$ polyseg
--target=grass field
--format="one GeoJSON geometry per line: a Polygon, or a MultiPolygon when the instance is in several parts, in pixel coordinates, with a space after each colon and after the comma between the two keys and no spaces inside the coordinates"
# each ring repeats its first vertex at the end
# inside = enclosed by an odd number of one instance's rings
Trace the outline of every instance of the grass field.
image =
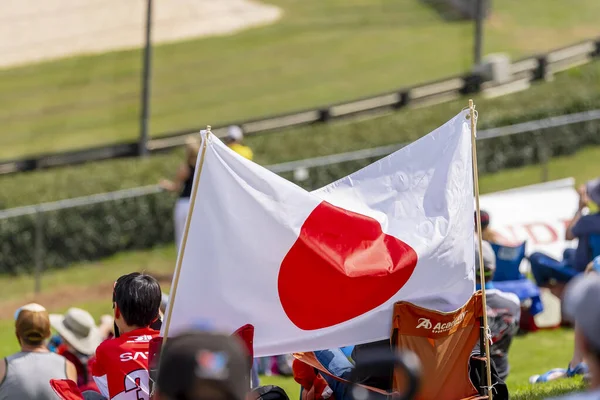
{"type": "MultiPolygon", "coordinates": [[[[284,10],[283,19],[274,25],[250,30],[234,36],[193,40],[156,47],[154,57],[151,134],[267,115],[345,100],[467,71],[472,63],[472,22],[446,20],[432,7],[419,0],[269,0],[284,10]]],[[[79,57],[0,71],[0,124],[3,130],[0,136],[0,158],[11,158],[26,154],[63,150],[132,139],[137,135],[137,118],[139,114],[140,50],[79,57]]],[[[485,53],[503,51],[516,58],[600,35],[596,17],[600,12],[600,3],[596,0],[577,0],[577,7],[563,0],[504,0],[493,4],[493,14],[485,26],[485,53]]]]}

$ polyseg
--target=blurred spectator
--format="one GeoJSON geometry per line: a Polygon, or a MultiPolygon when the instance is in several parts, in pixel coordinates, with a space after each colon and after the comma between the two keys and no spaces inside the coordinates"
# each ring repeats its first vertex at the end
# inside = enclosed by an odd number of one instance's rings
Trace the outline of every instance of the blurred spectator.
{"type": "Polygon", "coordinates": [[[163,180],[159,183],[162,188],[169,191],[179,193],[179,198],[175,204],[174,215],[175,243],[178,249],[180,246],[186,221],[193,184],[196,162],[200,146],[199,138],[191,137],[186,141],[185,150],[185,160],[180,166],[175,177],[174,181],[167,180],[163,180]]]}
{"type": "MultiPolygon", "coordinates": [[[[585,375],[589,373],[589,369],[586,362],[584,360],[583,346],[580,342],[581,335],[577,334],[575,335],[573,355],[572,358],[567,367],[567,369],[557,368],[552,369],[541,375],[535,375],[529,378],[531,383],[542,383],[567,377],[568,378],[578,375],[585,375]]],[[[588,274],[600,274],[600,256],[597,256],[587,267],[585,273],[588,274]]],[[[579,329],[579,328],[576,323],[575,328],[576,333],[579,329]]]]}
{"type": "Polygon", "coordinates": [[[247,355],[242,345],[237,338],[228,336],[205,332],[191,332],[169,339],[166,343],[160,359],[156,390],[154,400],[169,400],[173,399],[184,400],[244,400],[250,390],[250,367],[247,355]]]}
{"type": "Polygon", "coordinates": [[[169,299],[169,295],[163,293],[162,292],[161,299],[160,311],[163,316],[165,315],[168,304],[169,299]]]}
{"type": "Polygon", "coordinates": [[[99,391],[92,378],[90,361],[100,343],[108,337],[110,327],[113,319],[105,320],[105,325],[101,328],[97,326],[92,316],[87,311],[77,308],[70,308],[65,315],[55,314],[50,314],[50,321],[51,325],[58,333],[61,343],[55,351],[74,364],[77,370],[77,385],[82,391],[89,390],[99,391]]]}
{"type": "MultiPolygon", "coordinates": [[[[490,223],[490,216],[486,211],[480,210],[481,223],[482,233],[482,239],[486,241],[491,243],[504,244],[501,236],[496,232],[489,227],[490,223]]],[[[475,212],[475,232],[477,232],[477,226],[476,221],[477,215],[475,212]]]]}
{"type": "Polygon", "coordinates": [[[137,273],[132,273],[120,277],[115,284],[113,295],[114,318],[116,327],[115,338],[104,341],[96,350],[96,358],[92,366],[92,374],[100,392],[104,397],[111,399],[125,392],[135,392],[139,398],[148,398],[150,393],[150,382],[148,370],[149,341],[158,336],[159,332],[149,327],[159,318],[159,310],[162,292],[158,281],[149,275],[137,273]]]}
{"type": "MultiPolygon", "coordinates": [[[[490,355],[495,365],[498,376],[505,382],[510,370],[508,360],[508,352],[514,337],[518,331],[521,311],[519,298],[515,294],[501,291],[495,288],[492,281],[496,265],[496,256],[489,242],[482,241],[482,249],[486,295],[488,326],[492,336],[492,344],[490,348],[490,355]]],[[[476,270],[477,282],[477,289],[481,289],[481,282],[479,258],[479,247],[476,242],[475,249],[476,270]]],[[[476,345],[475,353],[479,354],[479,349],[476,345]]]]}
{"type": "Polygon", "coordinates": [[[588,399],[596,399],[600,398],[600,308],[594,305],[600,304],[600,277],[597,273],[576,277],[567,287],[564,298],[563,305],[565,313],[570,320],[575,323],[576,328],[575,333],[576,340],[580,345],[583,356],[588,362],[590,373],[590,391],[584,394],[578,394],[562,397],[562,399],[577,399],[581,400],[588,399]]]}
{"type": "Polygon", "coordinates": [[[245,158],[251,160],[253,159],[253,151],[249,147],[242,144],[243,138],[244,136],[241,127],[234,125],[228,128],[228,134],[225,141],[229,148],[245,158]]]}
{"type": "Polygon", "coordinates": [[[74,365],[63,357],[50,352],[45,343],[51,333],[49,315],[45,308],[38,304],[31,303],[18,309],[15,315],[15,330],[21,351],[6,358],[0,364],[0,399],[36,399],[43,400],[57,398],[49,383],[51,379],[77,379],[77,373],[74,365]]]}
{"type": "Polygon", "coordinates": [[[546,286],[554,281],[561,283],[566,283],[574,276],[584,270],[593,257],[591,253],[589,239],[591,235],[600,235],[600,213],[583,215],[591,201],[600,206],[600,178],[589,182],[578,189],[579,195],[579,204],[578,209],[566,230],[566,240],[578,239],[578,245],[577,249],[566,249],[563,257],[563,261],[558,261],[542,253],[534,253],[529,256],[531,264],[532,272],[538,285],[541,286],[546,286]]]}
{"type": "Polygon", "coordinates": [[[263,375],[270,376],[275,375],[288,376],[292,376],[292,367],[293,357],[290,353],[285,355],[282,355],[266,357],[262,357],[257,360],[257,367],[258,373],[263,375]]]}

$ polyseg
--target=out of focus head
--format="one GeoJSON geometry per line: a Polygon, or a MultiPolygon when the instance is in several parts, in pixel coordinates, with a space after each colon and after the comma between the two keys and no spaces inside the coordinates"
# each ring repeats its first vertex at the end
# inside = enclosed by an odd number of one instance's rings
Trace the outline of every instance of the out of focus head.
{"type": "Polygon", "coordinates": [[[35,347],[44,345],[44,341],[48,339],[51,335],[49,315],[46,309],[41,305],[34,303],[30,303],[19,308],[15,314],[15,332],[18,340],[21,346],[35,347]]]}
{"type": "MultiPolygon", "coordinates": [[[[496,267],[496,257],[492,247],[488,241],[482,241],[482,249],[484,272],[484,276],[486,283],[492,280],[496,267]]],[[[477,281],[478,283],[481,281],[480,268],[479,247],[478,242],[479,241],[475,240],[475,264],[477,281]]]]}
{"type": "Polygon", "coordinates": [[[563,310],[566,317],[577,326],[576,333],[582,337],[580,338],[587,356],[596,363],[600,369],[600,307],[596,306],[600,303],[600,275],[596,274],[587,274],[578,276],[571,281],[566,287],[563,303],[563,310]]]}
{"type": "Polygon", "coordinates": [[[589,199],[597,205],[600,206],[600,178],[596,178],[598,179],[591,180],[587,182],[585,186],[586,190],[586,193],[589,199]]]}
{"type": "MultiPolygon", "coordinates": [[[[480,210],[481,223],[482,231],[485,231],[488,227],[490,223],[490,217],[488,213],[486,211],[480,210]]],[[[474,215],[475,227],[475,231],[477,231],[477,215],[476,211],[474,215]]]]}
{"type": "Polygon", "coordinates": [[[164,348],[160,359],[155,399],[160,400],[244,400],[250,389],[250,366],[243,347],[237,337],[198,331],[183,334],[168,340],[164,348]]]}
{"type": "Polygon", "coordinates": [[[150,326],[158,317],[162,294],[159,282],[152,276],[142,273],[136,272],[122,276],[116,281],[113,294],[113,305],[115,309],[115,322],[120,332],[124,333],[133,329],[150,326]]]}
{"type": "Polygon", "coordinates": [[[242,141],[244,136],[243,131],[241,127],[236,125],[233,125],[228,127],[228,131],[226,139],[226,142],[231,143],[238,143],[242,141]]]}
{"type": "Polygon", "coordinates": [[[194,135],[187,138],[185,143],[186,157],[188,164],[194,166],[196,162],[201,145],[199,135],[194,135]]]}

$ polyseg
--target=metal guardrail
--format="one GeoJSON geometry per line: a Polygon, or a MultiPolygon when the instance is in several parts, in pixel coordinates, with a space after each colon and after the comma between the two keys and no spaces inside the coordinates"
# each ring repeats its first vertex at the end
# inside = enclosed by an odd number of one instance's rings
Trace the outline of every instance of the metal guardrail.
{"type": "MultiPolygon", "coordinates": [[[[0,220],[8,218],[52,211],[142,196],[161,192],[162,190],[157,184],[140,187],[75,198],[8,209],[0,210],[0,220]]],[[[293,172],[301,168],[311,168],[376,157],[381,157],[391,154],[410,143],[401,143],[392,145],[378,147],[306,159],[269,165],[264,167],[278,174],[293,172]]],[[[482,140],[536,131],[544,129],[569,125],[583,122],[600,121],[600,109],[548,118],[495,128],[478,130],[477,140],[482,140]]]]}
{"type": "MultiPolygon", "coordinates": [[[[543,119],[496,128],[484,129],[477,132],[477,140],[484,140],[503,136],[507,136],[574,124],[583,122],[596,121],[600,121],[600,109],[590,111],[565,115],[557,117],[551,117],[543,119]]],[[[310,168],[375,157],[380,157],[388,155],[410,143],[403,143],[401,144],[391,145],[325,156],[271,165],[266,167],[272,171],[278,173],[292,172],[301,168],[310,168]]]]}
{"type": "Polygon", "coordinates": [[[13,217],[29,215],[77,207],[80,206],[86,206],[101,203],[143,196],[161,192],[162,190],[157,184],[148,186],[133,188],[87,196],[80,197],[45,203],[2,210],[0,210],[0,220],[13,217]]]}
{"type": "MultiPolygon", "coordinates": [[[[34,289],[37,294],[41,289],[41,282],[45,257],[43,215],[48,212],[138,197],[159,193],[164,189],[157,185],[146,186],[93,195],[9,209],[0,210],[0,220],[24,216],[34,216],[34,249],[34,289]]],[[[356,151],[270,165],[265,167],[276,173],[296,172],[298,170],[336,164],[351,161],[386,156],[403,147],[408,143],[384,146],[356,151]]],[[[600,110],[591,111],[549,118],[496,128],[479,131],[477,139],[481,140],[535,131],[542,129],[589,121],[600,121],[600,110]]],[[[545,180],[547,172],[543,170],[541,181],[545,180]]]]}
{"type": "MultiPolygon", "coordinates": [[[[586,41],[570,46],[552,51],[542,56],[530,57],[514,62],[510,67],[512,81],[501,83],[488,82],[482,75],[475,73],[450,78],[346,102],[303,111],[260,119],[231,123],[241,126],[247,135],[261,134],[288,128],[319,123],[325,123],[338,119],[384,110],[395,110],[407,107],[415,107],[444,102],[468,94],[489,91],[518,83],[547,79],[556,72],[591,61],[595,57],[600,57],[600,39],[586,41]]],[[[129,142],[74,151],[34,156],[16,160],[0,161],[0,175],[55,167],[109,159],[138,156],[141,152],[139,142],[129,142]]],[[[183,145],[187,135],[197,132],[201,129],[196,127],[166,134],[150,140],[147,145],[148,152],[164,152],[183,145]]],[[[212,128],[217,136],[225,135],[226,127],[217,127],[212,128]]]]}
{"type": "Polygon", "coordinates": [[[478,139],[486,139],[517,134],[522,133],[574,124],[577,123],[600,120],[600,109],[583,112],[547,118],[539,120],[516,124],[509,126],[488,129],[479,131],[478,134],[478,139]]]}

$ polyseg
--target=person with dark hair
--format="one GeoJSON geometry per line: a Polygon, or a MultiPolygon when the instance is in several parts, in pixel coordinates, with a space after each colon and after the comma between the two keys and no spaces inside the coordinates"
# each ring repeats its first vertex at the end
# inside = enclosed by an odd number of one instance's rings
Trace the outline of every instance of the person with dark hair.
{"type": "MultiPolygon", "coordinates": [[[[497,232],[490,228],[490,216],[488,212],[481,210],[480,213],[481,224],[482,234],[482,239],[486,241],[491,243],[504,244],[505,240],[497,232]]],[[[475,232],[477,232],[476,216],[475,212],[475,232]]]]}
{"type": "Polygon", "coordinates": [[[96,358],[92,366],[92,374],[100,392],[105,397],[109,399],[130,397],[123,397],[125,393],[131,393],[131,399],[148,399],[150,394],[150,380],[148,370],[148,357],[150,341],[160,333],[151,327],[159,318],[159,310],[161,303],[162,292],[158,281],[150,275],[139,273],[133,273],[119,277],[115,284],[113,294],[113,303],[115,326],[115,338],[104,341],[96,350],[96,358]]]}
{"type": "Polygon", "coordinates": [[[178,169],[174,180],[162,180],[159,184],[163,189],[172,192],[177,193],[179,197],[175,204],[174,213],[174,223],[175,243],[177,248],[179,248],[182,240],[193,187],[196,162],[200,148],[199,134],[198,136],[191,136],[186,140],[185,147],[185,159],[178,169]]]}
{"type": "Polygon", "coordinates": [[[167,340],[159,362],[159,367],[154,400],[245,400],[250,390],[250,362],[242,344],[236,337],[207,332],[196,331],[185,333],[167,340]]]}
{"type": "Polygon", "coordinates": [[[45,342],[51,335],[51,327],[48,313],[44,307],[38,304],[32,303],[19,308],[15,315],[15,330],[21,351],[5,358],[0,363],[0,399],[55,399],[56,395],[50,385],[50,379],[66,379],[77,380],[77,372],[75,366],[63,357],[49,351],[45,342]]]}

